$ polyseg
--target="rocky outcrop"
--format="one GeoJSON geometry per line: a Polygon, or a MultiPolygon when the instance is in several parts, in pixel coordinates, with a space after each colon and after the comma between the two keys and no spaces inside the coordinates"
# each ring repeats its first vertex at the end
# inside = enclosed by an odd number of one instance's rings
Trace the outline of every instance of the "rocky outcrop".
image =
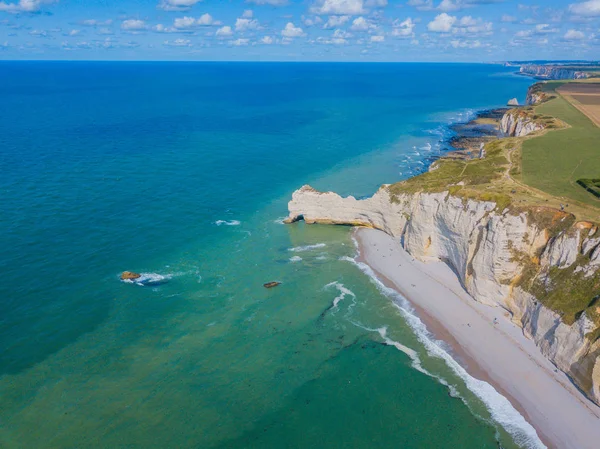
{"type": "Polygon", "coordinates": [[[141,276],[141,274],[133,272],[125,271],[120,275],[121,280],[132,280],[139,279],[141,276]]]}
{"type": "Polygon", "coordinates": [[[550,286],[553,270],[568,270],[580,265],[585,272],[598,273],[593,255],[596,251],[600,262],[600,238],[596,228],[581,224],[570,225],[573,217],[567,213],[543,208],[518,212],[497,209],[494,202],[470,200],[452,196],[448,192],[436,193],[415,193],[393,196],[386,185],[370,198],[358,200],[353,197],[343,198],[332,192],[320,193],[307,185],[295,192],[288,206],[289,212],[288,223],[303,219],[308,223],[360,225],[379,229],[399,239],[407,251],[420,260],[442,260],[452,267],[466,289],[477,301],[494,306],[499,306],[511,313],[513,319],[555,365],[569,375],[576,385],[594,401],[600,405],[600,340],[595,341],[593,334],[597,327],[584,310],[571,324],[567,324],[560,314],[543,305],[521,282],[532,268],[536,273],[534,279],[541,279],[550,286]],[[552,220],[540,220],[540,216],[549,216],[552,220]]]}
{"type": "Polygon", "coordinates": [[[528,88],[526,99],[526,105],[537,105],[549,100],[550,96],[543,92],[542,83],[536,83],[528,88]]]}
{"type": "Polygon", "coordinates": [[[589,74],[583,71],[573,69],[568,67],[548,65],[523,65],[520,69],[520,74],[532,76],[538,78],[552,80],[581,79],[589,78],[589,74]]]}
{"type": "Polygon", "coordinates": [[[540,130],[544,129],[544,124],[535,120],[529,113],[521,109],[511,109],[505,113],[501,121],[500,128],[504,134],[510,137],[523,137],[540,130]]]}

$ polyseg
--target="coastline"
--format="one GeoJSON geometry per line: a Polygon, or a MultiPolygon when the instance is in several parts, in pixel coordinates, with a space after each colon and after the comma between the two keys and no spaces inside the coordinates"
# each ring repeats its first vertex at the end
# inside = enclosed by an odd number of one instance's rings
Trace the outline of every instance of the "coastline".
{"type": "Polygon", "coordinates": [[[504,309],[487,306],[477,302],[463,289],[458,279],[444,262],[425,263],[417,261],[404,250],[398,241],[383,232],[370,229],[358,228],[354,234],[359,250],[358,262],[366,263],[384,285],[395,290],[411,304],[419,317],[434,337],[442,340],[452,348],[452,355],[456,362],[472,376],[489,384],[507,399],[536,430],[541,441],[550,448],[592,449],[596,447],[600,438],[600,408],[587,399],[570,381],[566,375],[555,368],[553,364],[543,356],[534,343],[523,335],[522,329],[510,321],[504,309]]]}

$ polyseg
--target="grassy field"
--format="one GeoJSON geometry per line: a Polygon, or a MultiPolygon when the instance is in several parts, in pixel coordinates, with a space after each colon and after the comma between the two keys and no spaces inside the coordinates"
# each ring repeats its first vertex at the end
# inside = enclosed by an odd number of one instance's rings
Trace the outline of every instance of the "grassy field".
{"type": "MultiPolygon", "coordinates": [[[[557,117],[571,126],[566,129],[550,131],[543,135],[523,142],[522,149],[522,167],[521,180],[526,184],[557,197],[563,197],[567,203],[570,199],[596,206],[600,206],[600,200],[595,197],[576,183],[579,178],[600,178],[600,129],[587,117],[561,96],[554,99],[535,108],[537,113],[557,117]]],[[[552,90],[563,83],[548,83],[547,89],[552,90]]]]}

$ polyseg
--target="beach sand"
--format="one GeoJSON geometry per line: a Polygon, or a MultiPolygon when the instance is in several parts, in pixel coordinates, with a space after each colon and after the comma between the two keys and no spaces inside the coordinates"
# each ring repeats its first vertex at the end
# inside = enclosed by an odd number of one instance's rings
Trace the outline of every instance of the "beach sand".
{"type": "Polygon", "coordinates": [[[360,252],[359,261],[370,266],[381,282],[397,291],[411,303],[419,317],[435,337],[446,342],[452,349],[454,357],[471,376],[489,383],[513,405],[536,430],[540,439],[550,448],[565,449],[596,449],[600,447],[600,408],[587,399],[570,381],[567,376],[546,359],[532,341],[526,338],[519,327],[510,321],[505,311],[498,307],[490,307],[477,302],[466,292],[451,269],[443,262],[425,263],[417,261],[405,251],[397,240],[380,231],[358,228],[355,233],[360,252]]]}

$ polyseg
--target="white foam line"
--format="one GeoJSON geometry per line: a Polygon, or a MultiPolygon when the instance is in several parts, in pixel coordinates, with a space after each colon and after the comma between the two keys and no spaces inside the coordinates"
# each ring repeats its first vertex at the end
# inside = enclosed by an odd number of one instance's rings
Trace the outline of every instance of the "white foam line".
{"type": "Polygon", "coordinates": [[[241,224],[241,222],[237,220],[232,220],[228,221],[224,220],[218,220],[214,223],[218,226],[224,225],[229,226],[237,226],[241,224]]]}
{"type": "Polygon", "coordinates": [[[341,283],[334,281],[324,286],[325,290],[331,287],[335,287],[340,293],[333,301],[332,308],[336,309],[340,301],[344,299],[347,295],[356,298],[356,294],[347,288],[341,283]]]}
{"type": "MultiPolygon", "coordinates": [[[[370,278],[381,292],[392,300],[427,351],[431,355],[443,359],[453,372],[464,380],[466,385],[487,407],[493,419],[502,426],[514,439],[516,443],[530,449],[547,449],[538,436],[536,431],[512,405],[506,398],[496,391],[494,387],[486,382],[474,378],[457,362],[451,356],[443,347],[442,342],[435,340],[420,319],[416,316],[408,301],[396,291],[384,285],[371,268],[367,265],[348,257],[343,257],[340,259],[353,263],[370,278]]],[[[432,376],[441,381],[445,385],[449,384],[436,376],[432,376]]],[[[419,371],[423,372],[422,366],[419,371]]]]}
{"type": "Polygon", "coordinates": [[[309,245],[290,248],[289,247],[288,251],[295,252],[302,252],[325,247],[327,245],[324,243],[319,243],[317,244],[309,245]]]}
{"type": "Polygon", "coordinates": [[[141,286],[153,286],[161,284],[166,282],[178,274],[173,274],[163,275],[156,273],[140,273],[139,277],[135,279],[122,279],[122,282],[126,283],[135,284],[141,286]]]}

